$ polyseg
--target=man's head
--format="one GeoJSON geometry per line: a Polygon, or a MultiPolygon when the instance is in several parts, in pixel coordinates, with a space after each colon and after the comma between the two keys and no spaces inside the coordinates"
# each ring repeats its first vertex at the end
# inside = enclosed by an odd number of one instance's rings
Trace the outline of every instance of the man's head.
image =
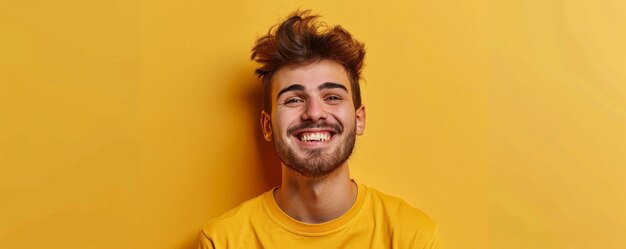
{"type": "Polygon", "coordinates": [[[364,45],[356,40],[345,30],[339,26],[330,27],[326,24],[318,21],[319,16],[310,14],[310,10],[293,12],[285,21],[274,27],[264,36],[258,39],[252,50],[252,59],[262,65],[256,69],[256,74],[262,79],[264,99],[263,105],[265,113],[271,114],[272,108],[272,99],[270,95],[273,77],[276,72],[284,66],[304,64],[319,60],[326,59],[332,60],[342,65],[348,74],[352,91],[352,98],[356,108],[360,107],[361,101],[359,81],[365,55],[364,45]]]}
{"type": "Polygon", "coordinates": [[[365,126],[365,109],[361,103],[359,82],[361,69],[365,53],[363,45],[352,38],[349,33],[338,26],[329,28],[323,23],[317,21],[318,16],[311,16],[308,11],[294,13],[275,29],[271,29],[267,35],[259,39],[253,49],[252,59],[263,65],[255,71],[263,81],[264,95],[264,108],[261,121],[264,135],[267,141],[273,140],[277,153],[285,165],[305,176],[321,176],[326,175],[345,163],[352,152],[357,134],[362,134],[365,126]]]}

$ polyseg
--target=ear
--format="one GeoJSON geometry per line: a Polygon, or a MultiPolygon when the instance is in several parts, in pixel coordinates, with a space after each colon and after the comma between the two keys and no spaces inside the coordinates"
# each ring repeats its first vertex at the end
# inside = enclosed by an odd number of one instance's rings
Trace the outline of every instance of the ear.
{"type": "Polygon", "coordinates": [[[356,133],[357,135],[361,135],[364,133],[366,118],[366,114],[365,107],[366,106],[362,105],[356,110],[356,133]]]}
{"type": "Polygon", "coordinates": [[[261,114],[260,123],[261,121],[261,127],[263,134],[264,137],[267,142],[272,141],[272,128],[270,115],[268,114],[264,111],[262,111],[261,114]]]}

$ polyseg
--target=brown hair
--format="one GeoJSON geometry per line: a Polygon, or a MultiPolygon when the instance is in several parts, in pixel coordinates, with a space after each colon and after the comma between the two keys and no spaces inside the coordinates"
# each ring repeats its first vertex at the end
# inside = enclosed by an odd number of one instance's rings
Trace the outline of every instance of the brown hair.
{"type": "Polygon", "coordinates": [[[364,45],[352,37],[350,33],[339,26],[328,27],[326,23],[317,20],[320,16],[310,14],[311,10],[298,10],[288,16],[286,20],[276,26],[272,27],[266,35],[258,39],[253,47],[251,59],[261,64],[255,71],[263,83],[264,109],[267,113],[271,113],[271,82],[274,73],[284,66],[288,65],[301,64],[323,59],[330,59],[342,65],[347,71],[350,81],[355,109],[361,106],[361,101],[359,81],[365,55],[364,45]]]}

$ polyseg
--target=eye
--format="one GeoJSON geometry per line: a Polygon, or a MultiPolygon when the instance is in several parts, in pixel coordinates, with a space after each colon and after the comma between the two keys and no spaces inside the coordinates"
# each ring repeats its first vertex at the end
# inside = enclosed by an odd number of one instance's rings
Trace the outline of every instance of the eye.
{"type": "Polygon", "coordinates": [[[302,103],[303,101],[303,99],[295,97],[291,97],[293,98],[286,99],[284,103],[285,104],[289,104],[302,103]]]}
{"type": "Polygon", "coordinates": [[[341,100],[341,97],[340,97],[336,95],[330,95],[325,98],[328,101],[334,101],[341,100]]]}

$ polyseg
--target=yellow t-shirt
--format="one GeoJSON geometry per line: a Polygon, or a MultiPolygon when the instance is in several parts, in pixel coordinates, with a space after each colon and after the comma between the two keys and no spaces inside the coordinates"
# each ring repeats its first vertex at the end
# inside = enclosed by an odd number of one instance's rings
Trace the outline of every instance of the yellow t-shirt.
{"type": "Polygon", "coordinates": [[[235,208],[211,221],[203,227],[198,248],[202,249],[213,248],[219,249],[234,248],[243,248],[247,249],[260,248],[313,248],[317,249],[348,248],[364,249],[369,248],[400,248],[435,249],[439,248],[439,238],[436,226],[432,220],[423,212],[410,206],[402,200],[382,193],[357,182],[358,188],[358,194],[353,207],[340,217],[334,220],[319,224],[309,224],[300,222],[286,215],[277,205],[271,190],[257,197],[247,201],[235,208]]]}

